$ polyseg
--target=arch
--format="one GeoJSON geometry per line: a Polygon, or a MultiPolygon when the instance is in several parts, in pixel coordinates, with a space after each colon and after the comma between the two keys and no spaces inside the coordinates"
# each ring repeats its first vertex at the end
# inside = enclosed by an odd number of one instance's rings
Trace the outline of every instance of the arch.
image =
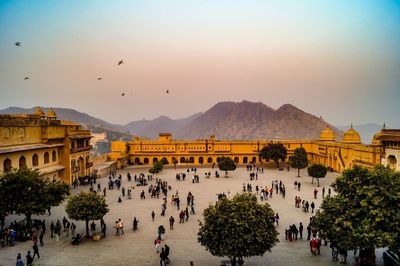
{"type": "Polygon", "coordinates": [[[257,161],[257,159],[254,155],[252,158],[252,163],[256,163],[257,161]]]}
{"type": "Polygon", "coordinates": [[[218,164],[221,160],[221,157],[217,157],[216,161],[218,164]]]}
{"type": "Polygon", "coordinates": [[[234,157],[234,161],[236,165],[237,164],[239,163],[239,158],[238,157],[234,157]]]}
{"type": "Polygon", "coordinates": [[[397,158],[393,155],[389,155],[387,158],[387,164],[392,170],[396,170],[397,164],[397,158]]]}
{"type": "Polygon", "coordinates": [[[158,158],[156,157],[154,157],[152,161],[154,163],[158,161],[158,158]]]}
{"type": "Polygon", "coordinates": [[[140,163],[140,159],[139,158],[135,158],[134,161],[135,165],[139,165],[140,163]]]}
{"type": "Polygon", "coordinates": [[[243,163],[246,164],[248,163],[248,157],[246,156],[244,157],[243,158],[243,163]]]}
{"type": "Polygon", "coordinates": [[[207,160],[207,163],[213,163],[213,160],[210,156],[207,160]]]}
{"type": "Polygon", "coordinates": [[[21,156],[19,159],[19,168],[26,168],[26,160],[25,156],[21,156]]]}
{"type": "Polygon", "coordinates": [[[149,160],[146,156],[144,159],[144,163],[145,165],[149,164],[149,160]]]}
{"type": "Polygon", "coordinates": [[[50,163],[49,162],[50,158],[49,160],[49,154],[50,153],[46,152],[44,154],[44,164],[50,163]]]}
{"type": "Polygon", "coordinates": [[[35,153],[32,157],[32,165],[34,166],[38,166],[39,164],[39,158],[37,154],[35,153]]]}
{"type": "Polygon", "coordinates": [[[204,158],[203,157],[199,157],[198,162],[200,163],[198,164],[203,164],[204,162],[204,158]]]}
{"type": "Polygon", "coordinates": [[[79,157],[78,161],[79,171],[79,176],[84,176],[85,174],[84,169],[85,171],[84,165],[84,161],[83,157],[79,157]]]}
{"type": "Polygon", "coordinates": [[[56,151],[53,151],[52,154],[52,162],[55,162],[57,159],[56,151]]]}
{"type": "Polygon", "coordinates": [[[12,168],[12,163],[10,159],[8,158],[6,158],[3,163],[3,172],[7,172],[11,170],[12,168]]]}
{"type": "Polygon", "coordinates": [[[180,163],[185,163],[186,161],[184,157],[181,157],[180,159],[180,163]]]}
{"type": "Polygon", "coordinates": [[[190,157],[189,159],[189,163],[194,163],[194,157],[190,157]]]}

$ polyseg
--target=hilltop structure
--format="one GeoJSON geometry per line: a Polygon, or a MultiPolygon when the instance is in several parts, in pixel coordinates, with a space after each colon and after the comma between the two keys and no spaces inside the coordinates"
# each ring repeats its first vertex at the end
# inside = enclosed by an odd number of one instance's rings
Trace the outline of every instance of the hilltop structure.
{"type": "Polygon", "coordinates": [[[320,163],[339,173],[355,165],[359,165],[370,168],[381,163],[390,165],[393,169],[400,170],[400,166],[396,158],[400,156],[399,152],[400,130],[383,130],[374,137],[373,144],[367,145],[362,143],[359,133],[352,128],[344,132],[342,140],[336,140],[334,132],[327,126],[320,134],[319,139],[313,140],[258,140],[246,141],[216,140],[214,136],[203,140],[174,140],[170,133],[161,133],[156,141],[136,137],[131,141],[116,141],[112,142],[111,160],[118,160],[119,167],[128,164],[142,165],[151,164],[164,158],[171,164],[174,162],[186,165],[191,164],[200,165],[217,163],[223,156],[230,157],[238,164],[258,163],[262,162],[259,156],[260,150],[269,143],[282,143],[288,151],[288,157],[292,155],[296,148],[303,147],[307,152],[310,163],[320,163]]]}
{"type": "Polygon", "coordinates": [[[0,174],[14,168],[27,167],[39,170],[44,179],[51,180],[61,180],[69,185],[80,176],[89,175],[92,171],[93,164],[90,159],[90,151],[92,147],[90,144],[91,135],[89,130],[83,130],[80,124],[69,121],[57,119],[57,115],[51,108],[46,115],[41,108],[37,107],[33,114],[16,114],[0,115],[0,174]]]}

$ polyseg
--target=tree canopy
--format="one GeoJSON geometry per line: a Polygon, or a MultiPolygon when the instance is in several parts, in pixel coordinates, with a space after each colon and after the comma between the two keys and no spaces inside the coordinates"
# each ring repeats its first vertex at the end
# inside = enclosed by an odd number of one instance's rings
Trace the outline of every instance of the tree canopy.
{"type": "Polygon", "coordinates": [[[324,199],[321,206],[321,210],[317,212],[314,221],[318,228],[321,236],[328,239],[338,247],[343,249],[350,250],[360,249],[360,256],[363,255],[362,259],[369,265],[374,263],[374,253],[376,248],[383,247],[395,247],[400,233],[400,213],[397,206],[400,206],[400,174],[382,166],[378,166],[371,170],[356,166],[350,170],[345,170],[332,186],[337,193],[335,197],[328,197],[324,199]]]}
{"type": "Polygon", "coordinates": [[[279,143],[269,143],[268,145],[263,147],[260,151],[260,157],[267,160],[271,160],[275,161],[278,169],[279,167],[279,160],[283,161],[286,159],[287,155],[287,150],[283,144],[279,143]]]}
{"type": "Polygon", "coordinates": [[[301,147],[295,149],[294,152],[293,156],[291,156],[289,162],[291,167],[298,169],[298,177],[300,177],[300,169],[307,167],[308,163],[307,153],[305,149],[301,147]]]}
{"type": "Polygon", "coordinates": [[[164,157],[159,161],[161,161],[163,165],[168,165],[169,163],[168,159],[164,157]]]}
{"type": "Polygon", "coordinates": [[[211,205],[203,211],[204,223],[200,222],[200,228],[198,234],[198,240],[212,255],[221,257],[226,256],[230,258],[232,265],[236,265],[237,258],[263,255],[267,251],[268,251],[279,242],[272,218],[274,214],[268,203],[264,204],[259,204],[255,195],[248,193],[236,194],[231,200],[225,197],[220,199],[215,205],[211,205]]]}
{"type": "Polygon", "coordinates": [[[319,179],[325,177],[327,173],[327,167],[321,164],[314,164],[307,168],[308,172],[308,175],[312,177],[312,184],[314,180],[315,177],[317,179],[318,183],[318,188],[319,186],[319,179]]]}
{"type": "Polygon", "coordinates": [[[149,170],[150,173],[154,174],[158,173],[162,171],[163,167],[164,164],[160,161],[156,161],[158,162],[155,162],[151,168],[149,170]]]}
{"type": "Polygon", "coordinates": [[[65,210],[68,215],[68,217],[74,220],[81,220],[86,222],[86,232],[88,238],[89,236],[89,220],[97,220],[102,219],[104,215],[108,213],[109,209],[104,197],[100,196],[93,192],[82,192],[78,194],[70,197],[69,196],[65,210]]]}
{"type": "Polygon", "coordinates": [[[37,169],[33,170],[29,168],[18,168],[4,173],[0,178],[0,199],[2,212],[6,211],[9,213],[24,214],[27,219],[27,223],[31,224],[31,214],[43,214],[49,207],[59,205],[69,193],[69,186],[59,182],[46,182],[40,175],[40,173],[37,169]]]}
{"type": "Polygon", "coordinates": [[[236,165],[233,160],[229,157],[223,157],[219,160],[218,165],[219,169],[222,171],[231,171],[235,170],[237,166],[236,165]]]}

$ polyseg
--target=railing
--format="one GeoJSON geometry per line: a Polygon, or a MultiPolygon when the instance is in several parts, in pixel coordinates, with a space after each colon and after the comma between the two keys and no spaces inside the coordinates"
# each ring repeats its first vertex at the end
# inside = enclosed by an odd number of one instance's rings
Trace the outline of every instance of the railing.
{"type": "Polygon", "coordinates": [[[71,148],[71,153],[74,153],[87,150],[91,150],[92,149],[92,145],[88,145],[88,146],[79,147],[71,148]]]}
{"type": "Polygon", "coordinates": [[[89,168],[93,166],[93,162],[88,162],[90,163],[86,163],[86,168],[89,168]]]}

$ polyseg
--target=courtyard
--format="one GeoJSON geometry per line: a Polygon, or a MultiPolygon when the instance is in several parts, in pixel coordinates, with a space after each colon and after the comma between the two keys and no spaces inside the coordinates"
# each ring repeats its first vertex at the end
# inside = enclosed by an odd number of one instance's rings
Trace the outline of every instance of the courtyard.
{"type": "MultiPolygon", "coordinates": [[[[325,178],[321,179],[319,189],[315,180],[313,185],[304,168],[301,172],[301,177],[297,178],[297,170],[293,169],[280,171],[274,168],[268,168],[258,174],[258,180],[250,181],[249,174],[245,167],[240,167],[229,173],[229,178],[223,178],[224,174],[219,171],[222,177],[216,178],[214,174],[216,169],[208,168],[198,168],[197,173],[201,179],[199,183],[192,183],[193,172],[188,173],[185,167],[175,169],[169,166],[159,174],[155,175],[149,184],[155,184],[157,178],[167,181],[172,188],[168,193],[168,202],[165,216],[160,216],[163,200],[161,195],[159,199],[151,198],[147,187],[137,186],[132,182],[127,181],[127,172],[133,176],[142,173],[147,175],[148,168],[132,167],[118,170],[117,175],[122,174],[122,186],[126,188],[134,186],[132,199],[125,198],[115,186],[113,190],[108,190],[108,177],[98,178],[102,188],[107,187],[106,200],[110,208],[109,212],[104,218],[107,228],[107,235],[99,241],[85,241],[74,247],[70,242],[71,238],[61,234],[59,242],[50,237],[49,229],[51,221],[56,222],[65,216],[65,202],[59,206],[52,208],[52,214],[31,217],[46,220],[47,233],[44,238],[44,247],[39,249],[41,258],[34,261],[35,265],[159,265],[159,255],[155,250],[154,243],[159,225],[164,225],[166,231],[164,243],[168,244],[171,248],[170,255],[171,265],[189,265],[190,260],[196,265],[218,265],[223,258],[215,257],[205,250],[197,241],[197,234],[203,210],[211,203],[215,203],[218,193],[225,193],[230,199],[234,194],[242,192],[243,183],[250,183],[255,194],[255,187],[270,187],[273,180],[282,181],[286,188],[286,198],[274,193],[272,198],[267,201],[275,212],[278,212],[280,217],[278,229],[280,242],[262,257],[245,258],[245,265],[335,265],[339,263],[331,261],[331,249],[327,246],[321,246],[321,256],[312,256],[310,252],[309,243],[306,239],[307,233],[306,229],[311,215],[294,206],[294,199],[296,195],[309,202],[314,201],[317,210],[322,200],[321,191],[325,186],[325,197],[329,186],[336,178],[337,173],[329,173],[325,178]],[[179,223],[179,212],[171,202],[171,196],[178,191],[181,202],[181,209],[186,208],[186,197],[189,191],[194,195],[194,199],[196,214],[190,215],[189,221],[182,224],[179,223]],[[297,227],[301,221],[304,226],[303,239],[290,242],[285,239],[285,229],[294,223],[297,227]],[[124,235],[115,236],[114,222],[120,218],[124,223],[124,235]],[[135,216],[139,220],[138,231],[132,232],[132,221],[135,216]],[[174,230],[169,230],[169,218],[171,214],[175,219],[174,230]],[[182,181],[176,181],[176,173],[184,173],[188,176],[182,181]],[[301,191],[294,187],[294,181],[301,181],[301,191]],[[141,200],[139,194],[144,189],[147,199],[141,200]],[[312,198],[315,187],[319,190],[317,199],[312,198]],[[154,223],[150,215],[153,210],[156,214],[154,223]],[[205,172],[211,172],[211,178],[205,178],[205,172]],[[122,203],[117,201],[121,195],[122,203]]],[[[0,248],[0,265],[15,265],[16,256],[19,251],[24,258],[28,250],[32,250],[32,241],[16,242],[16,246],[0,248]]],[[[81,221],[73,221],[77,226],[76,232],[85,233],[85,224],[81,221]]],[[[6,227],[11,221],[24,219],[22,217],[13,215],[6,217],[6,227]]],[[[89,186],[80,186],[71,190],[72,195],[89,188],[89,186]]],[[[348,253],[348,265],[354,262],[352,251],[348,253]]],[[[377,255],[377,265],[382,265],[381,253],[377,255]]],[[[96,221],[98,231],[101,224],[96,221]]]]}

